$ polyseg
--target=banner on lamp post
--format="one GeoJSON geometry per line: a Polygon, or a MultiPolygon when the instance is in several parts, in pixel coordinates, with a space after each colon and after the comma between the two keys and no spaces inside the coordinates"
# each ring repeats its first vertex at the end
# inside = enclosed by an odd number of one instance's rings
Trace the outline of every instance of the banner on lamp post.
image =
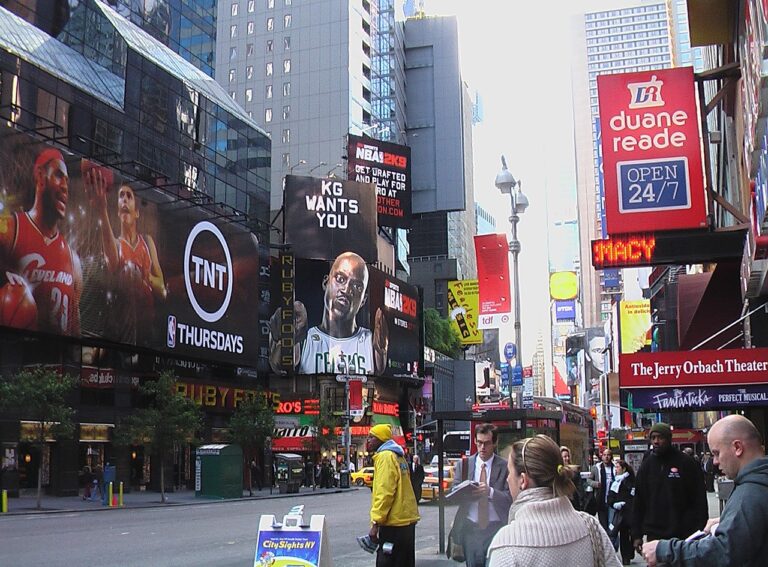
{"type": "Polygon", "coordinates": [[[476,253],[479,291],[479,311],[480,315],[478,329],[498,328],[510,322],[511,302],[510,295],[509,272],[508,245],[506,235],[502,234],[475,235],[474,240],[476,253]]]}

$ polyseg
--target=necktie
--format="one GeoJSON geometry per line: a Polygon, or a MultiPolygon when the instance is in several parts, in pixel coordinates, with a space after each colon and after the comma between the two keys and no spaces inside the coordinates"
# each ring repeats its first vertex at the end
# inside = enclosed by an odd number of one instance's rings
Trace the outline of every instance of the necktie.
{"type": "MultiPolygon", "coordinates": [[[[489,504],[487,494],[484,494],[481,498],[478,504],[478,525],[480,529],[486,529],[489,522],[489,504]]],[[[487,475],[486,464],[482,462],[481,466],[480,483],[487,485],[487,475]]]]}

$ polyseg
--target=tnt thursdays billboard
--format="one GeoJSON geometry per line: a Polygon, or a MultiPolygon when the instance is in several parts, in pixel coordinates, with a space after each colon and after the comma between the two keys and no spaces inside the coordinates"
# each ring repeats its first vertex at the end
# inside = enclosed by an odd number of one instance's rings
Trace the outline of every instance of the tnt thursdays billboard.
{"type": "Polygon", "coordinates": [[[706,205],[703,181],[699,127],[692,68],[685,67],[621,74],[597,76],[604,173],[606,221],[608,234],[700,228],[706,227],[706,205]]]}

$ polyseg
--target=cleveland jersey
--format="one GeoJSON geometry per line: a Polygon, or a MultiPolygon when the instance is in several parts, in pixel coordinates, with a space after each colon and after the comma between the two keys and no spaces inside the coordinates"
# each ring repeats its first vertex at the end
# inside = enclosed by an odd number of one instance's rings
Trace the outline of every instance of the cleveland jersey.
{"type": "Polygon", "coordinates": [[[37,306],[38,316],[38,330],[62,334],[73,334],[78,309],[75,298],[75,283],[73,255],[71,249],[59,231],[53,238],[46,238],[29,217],[28,213],[15,213],[16,223],[16,231],[9,260],[14,270],[29,283],[37,306]]]}
{"type": "Polygon", "coordinates": [[[135,246],[133,246],[125,239],[121,237],[118,239],[119,245],[119,263],[121,268],[125,266],[133,266],[137,268],[148,283],[150,274],[151,262],[149,248],[143,236],[139,235],[135,246]]]}
{"type": "Polygon", "coordinates": [[[302,347],[299,373],[306,374],[373,374],[373,357],[372,334],[370,330],[360,327],[355,334],[347,338],[338,338],[332,337],[316,327],[311,327],[302,347]]]}

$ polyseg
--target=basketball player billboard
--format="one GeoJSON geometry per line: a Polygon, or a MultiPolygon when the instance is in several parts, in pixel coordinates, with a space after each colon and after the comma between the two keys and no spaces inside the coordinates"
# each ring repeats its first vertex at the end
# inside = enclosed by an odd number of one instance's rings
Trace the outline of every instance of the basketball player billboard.
{"type": "MultiPolygon", "coordinates": [[[[382,309],[373,310],[369,302],[372,270],[359,255],[353,252],[342,252],[332,262],[304,260],[297,260],[295,265],[294,340],[294,368],[298,374],[381,374],[386,369],[389,329],[382,309]]],[[[277,304],[270,322],[270,361],[273,371],[284,374],[284,364],[280,357],[282,345],[280,335],[281,307],[277,304]]],[[[272,293],[272,297],[279,298],[279,293],[272,293]]]]}
{"type": "Polygon", "coordinates": [[[348,179],[365,183],[373,182],[376,186],[378,221],[379,226],[410,228],[412,223],[411,214],[411,172],[410,147],[349,134],[347,151],[348,163],[348,179]]]}
{"type": "Polygon", "coordinates": [[[0,275],[0,325],[60,335],[91,337],[191,356],[255,365],[258,355],[258,329],[247,306],[253,305],[251,285],[245,279],[258,275],[258,245],[250,233],[216,225],[205,219],[203,213],[171,199],[166,193],[123,177],[114,171],[35,140],[10,128],[0,128],[0,158],[6,166],[0,172],[0,275]]]}
{"type": "Polygon", "coordinates": [[[332,261],[343,252],[355,252],[367,262],[375,262],[377,258],[376,233],[377,228],[376,191],[374,184],[325,178],[287,175],[285,179],[285,212],[286,242],[292,245],[296,258],[316,259],[332,261]]]}
{"type": "Polygon", "coordinates": [[[375,268],[370,268],[370,312],[376,314],[375,327],[381,326],[388,331],[382,334],[387,341],[383,370],[377,371],[378,375],[394,378],[416,378],[422,365],[423,351],[420,338],[421,322],[423,318],[422,309],[417,288],[391,276],[375,268]]]}

